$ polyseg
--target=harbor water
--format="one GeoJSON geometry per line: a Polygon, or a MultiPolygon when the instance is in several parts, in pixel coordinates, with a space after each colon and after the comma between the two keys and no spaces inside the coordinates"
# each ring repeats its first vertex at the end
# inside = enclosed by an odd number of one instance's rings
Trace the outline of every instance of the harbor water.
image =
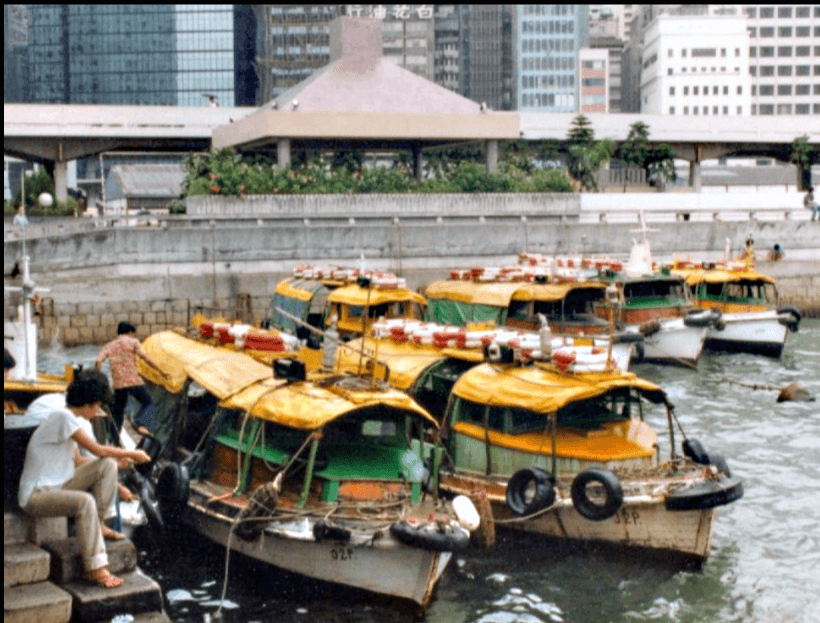
{"type": "MultiPolygon", "coordinates": [[[[704,353],[695,370],[644,364],[635,367],[637,373],[662,385],[669,393],[686,434],[700,440],[707,450],[725,455],[733,472],[744,478],[745,496],[734,504],[718,509],[710,559],[698,570],[676,568],[663,558],[557,545],[534,536],[499,531],[497,548],[491,553],[474,552],[455,556],[436,590],[434,600],[423,617],[385,599],[281,573],[275,569],[237,555],[230,556],[227,587],[222,600],[226,561],[224,550],[190,532],[162,540],[145,530],[135,533],[142,568],[162,585],[168,614],[175,623],[214,621],[221,604],[221,620],[230,623],[370,623],[422,621],[429,623],[627,623],[650,621],[677,623],[812,623],[820,621],[820,402],[776,402],[777,389],[798,381],[820,400],[820,320],[805,320],[797,334],[790,334],[781,360],[751,355],[704,353]]],[[[69,361],[91,365],[99,348],[86,347],[67,349],[52,347],[41,354],[56,370],[69,361]]],[[[661,413],[652,422],[660,432],[667,429],[661,413]]]]}

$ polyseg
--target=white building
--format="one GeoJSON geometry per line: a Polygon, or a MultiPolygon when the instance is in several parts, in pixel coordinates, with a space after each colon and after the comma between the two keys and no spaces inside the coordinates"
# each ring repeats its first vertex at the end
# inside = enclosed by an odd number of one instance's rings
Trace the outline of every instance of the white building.
{"type": "Polygon", "coordinates": [[[694,16],[682,15],[659,15],[648,24],[644,32],[640,89],[641,113],[658,114],[724,116],[749,115],[751,110],[751,83],[749,73],[749,38],[745,16],[707,15],[694,16]]]}
{"type": "Polygon", "coordinates": [[[750,70],[752,85],[751,115],[820,115],[820,5],[776,5],[744,5],[750,39],[750,70]]]}

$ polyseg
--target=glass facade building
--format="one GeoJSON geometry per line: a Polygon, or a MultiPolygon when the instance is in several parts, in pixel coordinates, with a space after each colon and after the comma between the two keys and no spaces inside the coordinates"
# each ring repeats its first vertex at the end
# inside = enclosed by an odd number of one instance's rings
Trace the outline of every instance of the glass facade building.
{"type": "Polygon", "coordinates": [[[518,81],[517,98],[517,109],[522,111],[543,112],[577,112],[579,103],[578,66],[578,51],[588,43],[589,5],[539,5],[516,5],[516,16],[514,21],[517,37],[517,56],[516,60],[518,81]]]}
{"type": "Polygon", "coordinates": [[[188,106],[209,105],[211,95],[221,105],[247,105],[246,81],[253,81],[253,70],[247,50],[238,50],[237,41],[254,49],[255,37],[253,20],[236,20],[242,9],[231,5],[24,5],[28,13],[28,36],[25,46],[16,45],[16,53],[26,52],[27,82],[14,91],[15,100],[32,102],[175,105],[188,106]],[[239,33],[235,27],[235,23],[243,24],[239,33]],[[237,82],[242,87],[237,98],[237,82]]]}

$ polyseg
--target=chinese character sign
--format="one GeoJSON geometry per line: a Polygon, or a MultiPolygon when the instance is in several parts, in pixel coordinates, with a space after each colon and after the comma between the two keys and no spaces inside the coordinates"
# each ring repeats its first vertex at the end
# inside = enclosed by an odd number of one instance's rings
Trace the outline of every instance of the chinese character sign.
{"type": "Polygon", "coordinates": [[[380,20],[384,19],[389,15],[393,18],[399,20],[408,20],[415,14],[420,20],[428,20],[433,18],[433,5],[358,5],[347,5],[347,9],[346,14],[351,17],[373,17],[380,20]]]}

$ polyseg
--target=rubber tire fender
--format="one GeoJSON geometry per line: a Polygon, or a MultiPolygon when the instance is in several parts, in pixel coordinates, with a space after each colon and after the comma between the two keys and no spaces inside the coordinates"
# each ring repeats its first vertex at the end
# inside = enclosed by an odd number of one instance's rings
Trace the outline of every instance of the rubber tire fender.
{"type": "Polygon", "coordinates": [[[716,467],[719,474],[722,474],[728,477],[731,477],[731,471],[725,458],[722,454],[716,453],[708,453],[708,464],[716,467]]]}
{"type": "Polygon", "coordinates": [[[702,445],[699,440],[691,438],[692,439],[685,439],[682,443],[682,450],[684,455],[692,460],[696,463],[705,465],[709,465],[709,456],[702,445]]]}
{"type": "Polygon", "coordinates": [[[157,480],[156,492],[160,510],[166,524],[177,521],[182,510],[187,503],[190,496],[190,481],[187,466],[172,462],[167,465],[161,470],[157,480]]]}
{"type": "Polygon", "coordinates": [[[613,516],[623,505],[623,491],[620,481],[611,471],[597,468],[589,468],[579,473],[573,481],[571,488],[571,495],[576,511],[588,520],[595,521],[603,521],[613,516]],[[605,494],[605,501],[601,506],[588,498],[586,488],[590,483],[598,483],[603,487],[605,494]]]}
{"type": "Polygon", "coordinates": [[[552,478],[549,473],[538,467],[521,468],[511,476],[506,486],[506,502],[509,508],[518,516],[525,516],[539,511],[550,506],[555,502],[556,496],[552,478]],[[527,499],[527,490],[531,482],[535,484],[535,492],[531,499],[527,499]]]}
{"type": "Polygon", "coordinates": [[[785,306],[778,309],[777,312],[778,314],[787,313],[792,314],[793,320],[786,325],[788,329],[792,332],[797,332],[799,328],[799,324],[802,318],[802,312],[798,308],[791,306],[785,306]]]}
{"type": "Polygon", "coordinates": [[[397,521],[391,525],[390,530],[392,536],[397,540],[408,545],[431,551],[452,552],[467,550],[470,544],[470,535],[468,531],[462,528],[457,531],[437,531],[428,530],[423,526],[417,526],[411,525],[404,521],[397,521]]]}

